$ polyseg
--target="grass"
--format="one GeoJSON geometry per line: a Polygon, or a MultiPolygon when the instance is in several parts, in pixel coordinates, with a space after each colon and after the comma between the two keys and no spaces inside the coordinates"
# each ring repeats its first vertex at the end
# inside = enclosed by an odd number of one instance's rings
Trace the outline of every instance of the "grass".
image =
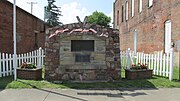
{"type": "Polygon", "coordinates": [[[120,88],[171,88],[173,87],[180,88],[180,83],[178,80],[179,75],[178,70],[178,68],[175,68],[174,70],[173,81],[169,81],[169,79],[164,77],[155,76],[154,75],[152,79],[144,80],[128,80],[124,79],[124,71],[122,71],[122,79],[118,81],[114,82],[109,82],[105,83],[101,82],[91,83],[78,83],[68,82],[64,82],[61,84],[54,84],[54,83],[42,80],[43,81],[26,80],[18,79],[17,81],[13,81],[13,76],[0,78],[0,89],[7,89],[11,88],[15,89],[22,88],[65,88],[82,89],[89,89],[107,88],[111,88],[115,89],[120,88]]]}

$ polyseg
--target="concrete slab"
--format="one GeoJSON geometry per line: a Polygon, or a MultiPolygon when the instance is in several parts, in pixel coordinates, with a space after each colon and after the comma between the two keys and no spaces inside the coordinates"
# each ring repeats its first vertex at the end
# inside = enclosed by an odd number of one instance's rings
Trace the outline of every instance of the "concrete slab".
{"type": "Polygon", "coordinates": [[[180,93],[180,88],[162,88],[158,89],[131,89],[103,90],[104,89],[98,90],[86,90],[66,89],[10,89],[0,90],[0,101],[146,101],[179,101],[180,97],[179,95],[180,93]]]}
{"type": "Polygon", "coordinates": [[[0,101],[43,101],[43,100],[47,95],[49,93],[41,90],[33,89],[5,89],[7,90],[2,90],[4,91],[0,92],[0,101]]]}

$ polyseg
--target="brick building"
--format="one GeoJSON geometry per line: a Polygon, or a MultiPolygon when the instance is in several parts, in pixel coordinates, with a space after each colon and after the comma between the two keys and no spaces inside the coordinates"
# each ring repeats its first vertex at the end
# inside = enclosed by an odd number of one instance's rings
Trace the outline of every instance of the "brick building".
{"type": "Polygon", "coordinates": [[[148,53],[156,51],[160,51],[167,52],[171,46],[172,42],[174,42],[175,46],[174,50],[177,51],[177,43],[176,45],[177,40],[180,40],[180,0],[115,0],[114,5],[114,28],[115,28],[119,29],[120,33],[120,48],[121,50],[125,50],[128,48],[134,49],[134,34],[136,31],[137,47],[137,51],[142,52],[148,53]]]}
{"type": "MultiPolygon", "coordinates": [[[[22,53],[29,52],[38,48],[39,47],[44,47],[45,38],[44,29],[44,22],[33,15],[16,6],[17,8],[16,7],[17,16],[16,14],[17,21],[16,26],[17,24],[17,53],[22,53]]],[[[11,53],[13,53],[13,4],[10,2],[6,0],[0,0],[0,37],[0,52],[11,53]]]]}

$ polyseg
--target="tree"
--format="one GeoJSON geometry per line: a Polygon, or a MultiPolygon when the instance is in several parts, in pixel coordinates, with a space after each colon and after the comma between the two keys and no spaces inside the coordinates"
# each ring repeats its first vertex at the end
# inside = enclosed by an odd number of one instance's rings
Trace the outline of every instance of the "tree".
{"type": "Polygon", "coordinates": [[[57,26],[62,24],[59,20],[59,16],[63,16],[61,14],[60,7],[57,7],[54,3],[57,1],[53,0],[47,0],[48,2],[48,7],[47,5],[45,10],[47,14],[48,12],[48,16],[44,17],[47,18],[47,23],[53,26],[57,26]]]}
{"type": "Polygon", "coordinates": [[[89,16],[87,16],[87,22],[92,24],[96,24],[107,27],[110,27],[110,25],[109,25],[111,21],[111,18],[107,16],[103,13],[101,12],[96,11],[94,12],[93,13],[93,14],[89,16]]]}

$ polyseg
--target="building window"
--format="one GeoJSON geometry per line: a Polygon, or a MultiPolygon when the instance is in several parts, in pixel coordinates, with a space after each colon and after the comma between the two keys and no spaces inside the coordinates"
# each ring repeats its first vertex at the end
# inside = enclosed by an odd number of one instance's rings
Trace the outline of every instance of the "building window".
{"type": "Polygon", "coordinates": [[[151,7],[153,4],[153,0],[148,0],[148,7],[151,7]]]}
{"type": "Polygon", "coordinates": [[[117,25],[119,25],[119,9],[117,12],[117,25]]]}
{"type": "Polygon", "coordinates": [[[76,54],[75,57],[75,62],[90,62],[90,55],[88,54],[76,54]]]}
{"type": "Polygon", "coordinates": [[[131,15],[133,18],[134,14],[134,0],[131,0],[131,8],[132,12],[131,10],[131,15]]]}
{"type": "Polygon", "coordinates": [[[142,11],[142,0],[138,0],[138,10],[140,14],[142,11]]]}
{"type": "Polygon", "coordinates": [[[76,51],[74,52],[78,51],[76,52],[81,51],[94,51],[94,40],[71,40],[71,51],[76,51]]]}
{"type": "Polygon", "coordinates": [[[122,6],[122,23],[124,20],[124,6],[122,6]]]}
{"type": "Polygon", "coordinates": [[[171,20],[167,20],[165,23],[165,53],[168,53],[171,47],[171,20]]]}
{"type": "Polygon", "coordinates": [[[128,20],[128,1],[126,1],[126,20],[128,20]]]}

